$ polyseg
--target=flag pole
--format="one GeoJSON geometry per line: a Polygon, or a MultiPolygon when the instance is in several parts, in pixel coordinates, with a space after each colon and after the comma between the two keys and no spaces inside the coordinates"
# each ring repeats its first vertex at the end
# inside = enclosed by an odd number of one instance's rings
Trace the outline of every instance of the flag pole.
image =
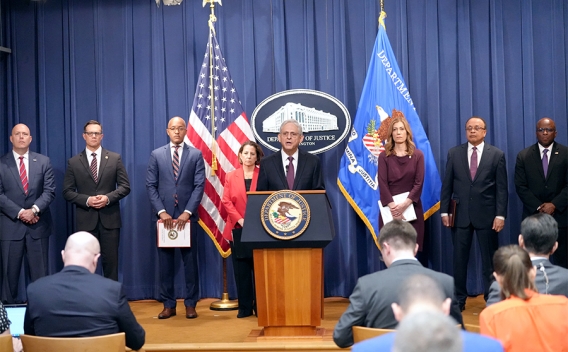
{"type": "MultiPolygon", "coordinates": [[[[207,0],[203,3],[209,2],[210,6],[210,14],[208,23],[209,29],[209,68],[210,94],[211,128],[212,142],[211,149],[212,153],[211,170],[211,176],[215,176],[215,172],[218,168],[217,161],[217,147],[215,129],[215,94],[213,78],[213,58],[214,52],[213,47],[212,36],[215,32],[214,24],[217,20],[214,12],[215,4],[215,0],[207,0]]],[[[213,302],[210,305],[210,310],[225,311],[238,309],[238,300],[229,300],[227,285],[227,265],[226,258],[222,258],[223,268],[223,291],[221,299],[213,302]]]]}

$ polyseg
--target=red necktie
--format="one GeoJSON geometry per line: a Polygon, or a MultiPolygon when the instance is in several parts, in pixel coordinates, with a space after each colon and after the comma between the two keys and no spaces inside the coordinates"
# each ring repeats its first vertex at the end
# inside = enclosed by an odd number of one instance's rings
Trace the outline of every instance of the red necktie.
{"type": "Polygon", "coordinates": [[[19,171],[20,177],[23,187],[25,194],[29,193],[28,192],[28,180],[26,171],[25,166],[23,161],[24,157],[22,156],[19,157],[20,161],[19,166],[19,171]]]}
{"type": "Polygon", "coordinates": [[[287,169],[287,180],[288,186],[290,190],[293,190],[294,182],[294,178],[295,178],[294,173],[294,169],[293,160],[295,159],[291,156],[288,157],[289,163],[287,169]]]}
{"type": "MultiPolygon", "coordinates": [[[[180,146],[178,145],[174,146],[175,150],[173,156],[173,160],[172,164],[173,168],[174,178],[177,184],[177,180],[179,171],[179,155],[178,150],[180,146]]],[[[178,206],[178,201],[177,194],[178,193],[174,194],[174,206],[178,206]]]]}
{"type": "Polygon", "coordinates": [[[90,165],[90,170],[92,174],[95,183],[99,182],[98,181],[97,166],[97,162],[96,153],[92,153],[92,161],[90,165]]]}
{"type": "Polygon", "coordinates": [[[473,149],[470,162],[470,169],[471,179],[473,180],[475,177],[477,171],[478,165],[478,161],[477,148],[475,147],[473,147],[473,149]]]}

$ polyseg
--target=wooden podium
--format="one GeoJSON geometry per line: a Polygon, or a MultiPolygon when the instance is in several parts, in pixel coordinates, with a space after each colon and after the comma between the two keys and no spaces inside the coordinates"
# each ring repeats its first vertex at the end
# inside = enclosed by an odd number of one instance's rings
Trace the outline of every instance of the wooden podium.
{"type": "Polygon", "coordinates": [[[248,196],[245,225],[242,236],[242,242],[247,243],[253,248],[258,325],[264,327],[260,335],[266,338],[297,337],[321,337],[324,329],[318,329],[323,315],[323,249],[335,236],[330,206],[324,191],[299,191],[298,193],[306,200],[311,214],[309,222],[304,232],[294,239],[284,240],[273,237],[263,226],[261,211],[266,200],[274,192],[249,192],[248,196]]]}

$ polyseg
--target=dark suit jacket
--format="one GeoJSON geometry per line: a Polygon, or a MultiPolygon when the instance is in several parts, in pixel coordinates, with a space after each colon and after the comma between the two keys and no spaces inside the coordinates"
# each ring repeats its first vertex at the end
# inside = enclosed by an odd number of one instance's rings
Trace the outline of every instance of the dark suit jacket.
{"type": "Polygon", "coordinates": [[[33,239],[50,237],[52,220],[49,206],[55,197],[55,180],[49,157],[29,151],[28,180],[28,195],[24,193],[19,174],[19,169],[14,158],[12,150],[0,159],[0,240],[22,240],[28,230],[33,239]],[[34,204],[40,209],[39,221],[32,225],[28,225],[16,218],[21,209],[30,209],[34,204]]]}
{"type": "MultiPolygon", "coordinates": [[[[318,157],[299,149],[297,168],[295,177],[293,190],[325,190],[323,178],[321,172],[321,164],[318,157]]],[[[282,163],[282,151],[280,150],[269,156],[261,159],[260,168],[260,172],[257,185],[257,191],[272,191],[285,190],[289,189],[283,164],[282,163]]]]}
{"type": "MultiPolygon", "coordinates": [[[[225,226],[223,233],[223,237],[228,240],[232,241],[233,239],[232,231],[239,219],[244,218],[245,212],[246,210],[247,198],[243,168],[242,167],[229,173],[225,177],[225,183],[222,198],[222,202],[227,215],[225,226]]],[[[250,191],[256,191],[257,183],[259,172],[259,168],[255,168],[252,177],[250,191]]]]}
{"type": "Polygon", "coordinates": [[[542,203],[549,202],[553,203],[556,208],[553,216],[558,223],[559,227],[568,227],[568,213],[567,209],[568,201],[568,148],[555,142],[552,149],[549,154],[549,164],[547,177],[545,178],[540,151],[537,143],[521,151],[517,156],[515,168],[515,181],[516,191],[523,204],[523,211],[522,215],[523,219],[538,212],[537,209],[542,203]]]}
{"type": "Polygon", "coordinates": [[[178,178],[177,183],[174,179],[170,143],[154,150],[151,154],[148,166],[146,181],[147,192],[153,209],[154,214],[163,209],[172,217],[174,214],[174,195],[177,194],[178,200],[178,208],[180,213],[187,209],[191,213],[190,221],[195,222],[199,220],[198,207],[202,199],[205,185],[205,168],[202,153],[198,150],[184,143],[178,174],[178,178]]]}
{"type": "Polygon", "coordinates": [[[99,219],[104,227],[108,229],[121,228],[120,206],[119,201],[130,193],[130,186],[128,176],[119,154],[107,150],[102,147],[98,178],[98,182],[95,184],[85,150],[69,159],[63,183],[63,197],[69,202],[76,205],[76,224],[77,230],[89,231],[94,229],[99,219]],[[95,209],[85,205],[89,196],[107,195],[110,204],[100,209],[95,209]]]}
{"type": "MultiPolygon", "coordinates": [[[[552,264],[549,260],[543,259],[537,259],[532,261],[537,268],[537,272],[535,280],[535,284],[539,293],[543,294],[562,295],[568,297],[568,269],[563,268],[552,264]],[[548,289],[546,286],[548,280],[548,289]]],[[[496,280],[490,285],[489,294],[486,304],[487,306],[501,301],[500,293],[501,294],[500,287],[496,280]]]]}
{"type": "Polygon", "coordinates": [[[443,180],[441,194],[441,212],[448,212],[451,198],[455,199],[457,203],[455,226],[460,227],[467,227],[470,223],[477,229],[490,229],[496,216],[507,217],[508,190],[506,164],[504,153],[497,148],[485,142],[475,179],[471,179],[469,168],[467,151],[468,143],[463,144],[450,149],[448,153],[445,175],[443,180]]]}
{"type": "Polygon", "coordinates": [[[349,299],[350,303],[347,309],[340,318],[334,330],[333,337],[336,344],[343,348],[353,345],[352,326],[394,329],[398,325],[391,308],[391,304],[398,301],[400,287],[405,279],[417,274],[422,274],[432,278],[439,284],[446,296],[452,299],[450,315],[459,323],[463,322],[460,310],[454,296],[454,279],[448,275],[425,268],[416,260],[406,259],[393,262],[389,268],[359,278],[355,288],[349,299]]]}
{"type": "Polygon", "coordinates": [[[37,280],[29,285],[27,290],[28,306],[25,314],[24,327],[25,334],[50,337],[76,337],[97,336],[121,332],[125,332],[126,338],[126,345],[134,350],[141,348],[145,340],[145,331],[138,323],[131,310],[120,283],[89,272],[86,268],[78,266],[67,266],[60,272],[37,280]]]}

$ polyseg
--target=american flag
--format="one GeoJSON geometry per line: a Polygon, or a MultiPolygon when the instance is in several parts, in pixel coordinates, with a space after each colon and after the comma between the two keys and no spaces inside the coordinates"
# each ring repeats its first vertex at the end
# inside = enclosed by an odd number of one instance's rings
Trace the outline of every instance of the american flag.
{"type": "Polygon", "coordinates": [[[239,167],[238,156],[238,150],[245,141],[254,139],[250,125],[240,101],[218,43],[214,32],[210,30],[209,40],[200,73],[187,128],[187,135],[186,142],[202,152],[204,159],[206,171],[206,181],[204,194],[198,212],[200,218],[199,222],[202,227],[212,239],[223,258],[229,257],[230,253],[230,246],[222,236],[226,215],[221,202],[226,174],[239,167]],[[212,94],[214,99],[214,109],[211,105],[212,94]]]}

